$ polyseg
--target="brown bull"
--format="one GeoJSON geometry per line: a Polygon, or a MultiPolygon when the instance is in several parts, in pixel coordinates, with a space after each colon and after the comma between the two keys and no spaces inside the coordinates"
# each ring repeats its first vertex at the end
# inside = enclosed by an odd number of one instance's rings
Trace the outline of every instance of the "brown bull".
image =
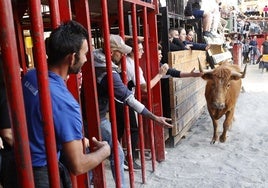
{"type": "MultiPolygon", "coordinates": [[[[240,92],[241,88],[241,78],[244,78],[246,71],[246,66],[243,73],[240,72],[240,68],[236,65],[233,65],[229,63],[224,63],[215,69],[204,73],[202,77],[203,79],[207,80],[206,90],[205,91],[205,95],[207,103],[207,107],[213,123],[214,131],[213,137],[211,143],[214,144],[218,139],[217,129],[218,127],[218,120],[225,114],[225,119],[223,125],[223,131],[219,139],[221,143],[226,141],[226,133],[232,123],[233,119],[236,102],[240,92]]],[[[204,71],[201,69],[202,73],[204,71]]]]}

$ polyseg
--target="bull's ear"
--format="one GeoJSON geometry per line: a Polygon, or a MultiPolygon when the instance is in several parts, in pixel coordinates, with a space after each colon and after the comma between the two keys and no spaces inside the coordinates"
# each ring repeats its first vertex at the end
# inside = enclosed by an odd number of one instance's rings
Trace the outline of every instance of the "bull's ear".
{"type": "Polygon", "coordinates": [[[207,73],[206,73],[202,75],[202,78],[205,80],[209,80],[213,79],[213,76],[211,72],[207,73]]]}

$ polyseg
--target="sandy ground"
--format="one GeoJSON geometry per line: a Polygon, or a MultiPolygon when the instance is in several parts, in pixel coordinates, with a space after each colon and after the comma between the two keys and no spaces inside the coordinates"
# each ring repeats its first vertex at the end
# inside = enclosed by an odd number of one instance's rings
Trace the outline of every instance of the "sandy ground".
{"type": "MultiPolygon", "coordinates": [[[[249,65],[246,77],[243,81],[243,85],[245,92],[240,94],[237,104],[235,115],[235,121],[232,128],[227,134],[227,141],[224,143],[217,142],[213,145],[210,144],[213,132],[211,120],[206,109],[187,134],[185,138],[180,141],[175,148],[166,148],[166,160],[157,164],[155,173],[152,169],[150,162],[146,163],[146,183],[142,184],[141,172],[135,172],[135,187],[150,188],[210,188],[264,188],[268,187],[268,119],[268,72],[261,72],[257,65],[249,65]]],[[[111,178],[108,182],[108,187],[115,187],[111,178]]],[[[222,126],[219,126],[219,132],[222,132],[222,126]]],[[[127,180],[128,178],[128,172],[125,173],[127,180]]]]}

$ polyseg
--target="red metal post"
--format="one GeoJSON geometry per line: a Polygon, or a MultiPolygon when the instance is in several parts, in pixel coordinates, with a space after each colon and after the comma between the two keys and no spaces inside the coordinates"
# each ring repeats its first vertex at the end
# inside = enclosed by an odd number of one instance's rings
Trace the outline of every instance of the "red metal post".
{"type": "Polygon", "coordinates": [[[26,63],[26,59],[25,48],[24,43],[23,32],[22,28],[20,24],[19,11],[16,9],[18,8],[17,6],[13,6],[13,11],[15,26],[17,32],[16,36],[17,40],[17,43],[19,47],[18,49],[19,53],[20,65],[23,70],[23,71],[25,74],[27,70],[26,63]]]}
{"type": "Polygon", "coordinates": [[[43,117],[44,131],[44,135],[45,141],[49,175],[49,179],[51,187],[60,187],[60,179],[58,165],[58,161],[56,151],[57,151],[55,139],[55,135],[53,121],[52,108],[48,82],[48,73],[47,68],[45,48],[44,39],[44,31],[42,19],[40,12],[41,12],[41,4],[40,0],[30,0],[29,2],[31,25],[32,31],[31,31],[33,39],[34,53],[35,64],[37,71],[38,82],[39,92],[41,111],[43,117]]]}
{"type": "Polygon", "coordinates": [[[58,0],[59,6],[60,17],[60,21],[64,22],[67,21],[71,20],[72,19],[72,15],[71,8],[70,0],[58,0]]]}
{"type": "Polygon", "coordinates": [[[119,159],[118,146],[117,133],[116,118],[115,109],[114,92],[113,85],[112,66],[110,44],[110,34],[109,29],[110,31],[109,25],[107,1],[106,0],[102,0],[101,2],[102,12],[103,32],[105,52],[106,62],[107,78],[109,94],[109,114],[111,123],[113,144],[114,159],[115,165],[116,185],[117,188],[121,187],[121,181],[119,165],[119,159]]]}
{"type": "MultiPolygon", "coordinates": [[[[72,19],[72,15],[71,6],[70,0],[59,0],[58,2],[59,8],[59,12],[60,20],[61,22],[65,22],[70,20],[72,19]]],[[[75,99],[79,102],[80,99],[79,96],[78,88],[77,77],[76,75],[70,75],[70,76],[67,83],[68,90],[71,92],[75,99]]],[[[73,188],[77,188],[77,180],[76,176],[75,176],[71,173],[70,173],[73,186],[73,188]]],[[[58,21],[58,19],[55,19],[55,21],[58,21]]],[[[55,7],[57,6],[55,5],[54,5],[55,7]]]]}
{"type": "Polygon", "coordinates": [[[233,61],[234,61],[233,63],[240,66],[242,65],[242,44],[236,43],[233,45],[233,55],[232,53],[233,57],[233,61]]]}
{"type": "MultiPolygon", "coordinates": [[[[148,106],[147,106],[150,111],[152,111],[152,103],[151,96],[152,98],[151,91],[151,87],[150,83],[151,77],[151,66],[150,66],[153,61],[150,61],[149,42],[149,32],[148,27],[147,12],[147,8],[145,7],[143,7],[143,24],[144,38],[144,42],[146,62],[146,71],[147,79],[146,77],[147,83],[147,96],[148,106]]],[[[154,172],[155,170],[155,154],[154,135],[154,129],[152,120],[149,120],[149,131],[151,148],[152,164],[152,168],[154,172]]],[[[155,66],[155,64],[152,65],[155,66]]]]}
{"type": "MultiPolygon", "coordinates": [[[[129,177],[130,187],[135,187],[134,173],[134,169],[133,164],[131,161],[133,161],[132,151],[131,142],[131,138],[129,118],[129,110],[128,106],[125,105],[124,108],[124,118],[126,138],[127,151],[128,163],[129,173],[129,177]]],[[[119,21],[119,30],[120,36],[124,39],[125,39],[124,34],[124,15],[123,4],[123,0],[118,0],[119,21]]],[[[124,84],[127,84],[126,65],[126,57],[124,56],[121,61],[121,69],[122,79],[124,84]]]]}
{"type": "Polygon", "coordinates": [[[58,0],[51,0],[49,1],[50,15],[51,21],[51,25],[53,29],[57,27],[60,23],[59,5],[59,4],[58,0]]]}
{"type": "Polygon", "coordinates": [[[12,8],[11,1],[0,1],[0,39],[1,49],[4,61],[3,66],[5,77],[5,81],[7,90],[7,94],[10,108],[11,115],[12,129],[14,137],[14,146],[16,165],[17,171],[19,175],[19,182],[22,187],[26,187],[33,188],[34,184],[31,161],[29,145],[27,127],[23,99],[22,89],[19,72],[19,58],[18,58],[16,41],[14,36],[16,35],[14,26],[12,8]]]}
{"type": "MultiPolygon", "coordinates": [[[[86,109],[86,115],[88,120],[88,129],[89,135],[86,135],[90,138],[95,137],[98,139],[101,139],[99,128],[99,120],[98,107],[97,105],[98,101],[97,96],[95,75],[94,62],[92,54],[93,49],[91,43],[92,39],[91,34],[91,27],[90,22],[89,9],[88,0],[75,0],[74,3],[76,19],[79,22],[89,31],[89,46],[88,61],[83,67],[83,78],[84,82],[83,85],[84,95],[86,106],[85,104],[86,109]],[[88,114],[87,112],[92,110],[96,110],[88,114]]],[[[94,182],[94,186],[99,187],[106,187],[105,174],[104,169],[104,165],[103,163],[96,167],[93,171],[94,179],[93,177],[94,182]]],[[[77,177],[78,186],[80,187],[88,184],[86,181],[87,175],[83,175],[77,177]]],[[[93,147],[91,147],[91,152],[93,151],[93,147]]],[[[91,146],[94,144],[91,141],[91,146]]]]}
{"type": "MultiPolygon", "coordinates": [[[[150,53],[151,55],[151,59],[150,57],[151,62],[157,62],[156,65],[152,66],[151,68],[151,72],[153,75],[159,73],[158,50],[157,51],[158,40],[156,14],[158,10],[154,10],[147,13],[148,22],[150,35],[149,48],[150,53]]],[[[164,129],[160,126],[155,126],[154,129],[155,140],[156,160],[160,162],[161,161],[165,160],[165,148],[164,129]]],[[[153,112],[157,115],[161,115],[162,117],[162,102],[161,89],[161,85],[157,84],[152,91],[153,100],[152,105],[153,103],[153,112]]]]}
{"type": "MultiPolygon", "coordinates": [[[[136,4],[132,4],[131,9],[131,16],[132,26],[134,50],[135,71],[136,83],[136,92],[137,100],[141,101],[141,90],[140,86],[139,67],[138,46],[137,31],[137,22],[136,18],[137,18],[136,8],[136,4]]],[[[144,147],[144,143],[143,126],[142,119],[141,115],[138,115],[139,134],[140,152],[141,156],[142,174],[142,182],[145,183],[145,166],[144,147]]]]}

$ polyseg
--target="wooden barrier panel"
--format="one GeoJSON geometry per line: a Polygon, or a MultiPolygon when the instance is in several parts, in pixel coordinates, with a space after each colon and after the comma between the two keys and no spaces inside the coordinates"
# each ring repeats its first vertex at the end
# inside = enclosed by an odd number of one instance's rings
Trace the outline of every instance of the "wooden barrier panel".
{"type": "MultiPolygon", "coordinates": [[[[199,116],[203,110],[206,103],[204,95],[205,87],[205,81],[201,78],[170,78],[168,79],[163,79],[162,83],[162,87],[163,105],[164,115],[168,116],[172,118],[172,124],[175,126],[170,130],[165,132],[166,144],[173,148],[186,133],[199,116]]],[[[206,51],[188,50],[183,50],[185,51],[171,52],[169,54],[169,66],[183,72],[190,72],[194,67],[198,72],[199,66],[198,61],[198,57],[203,68],[207,67],[206,56],[206,51]]]]}
{"type": "Polygon", "coordinates": [[[198,59],[199,57],[202,67],[206,67],[207,64],[206,59],[206,51],[194,50],[182,50],[184,51],[170,52],[169,51],[168,63],[169,61],[169,66],[178,70],[180,70],[184,72],[190,72],[193,68],[197,68],[195,69],[198,70],[198,59]]]}

